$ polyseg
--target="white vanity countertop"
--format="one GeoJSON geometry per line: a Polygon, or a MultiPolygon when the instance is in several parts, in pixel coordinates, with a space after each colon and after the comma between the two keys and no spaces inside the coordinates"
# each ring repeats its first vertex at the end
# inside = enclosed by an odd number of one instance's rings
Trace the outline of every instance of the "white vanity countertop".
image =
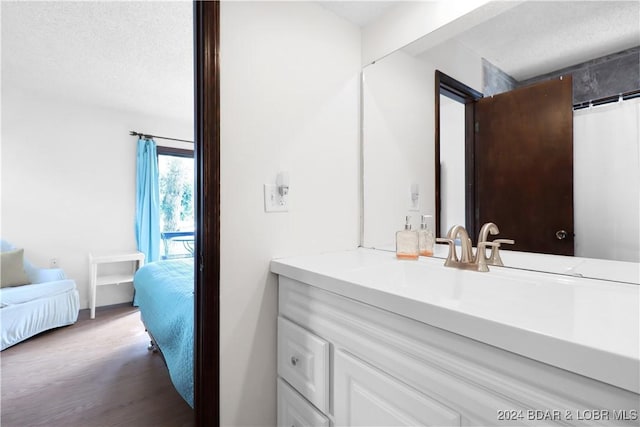
{"type": "Polygon", "coordinates": [[[356,250],[271,260],[271,271],[308,284],[494,346],[640,394],[640,286],[635,285],[490,266],[490,272],[484,273],[444,267],[442,259],[421,257],[419,261],[399,261],[392,252],[360,248],[356,250]]]}

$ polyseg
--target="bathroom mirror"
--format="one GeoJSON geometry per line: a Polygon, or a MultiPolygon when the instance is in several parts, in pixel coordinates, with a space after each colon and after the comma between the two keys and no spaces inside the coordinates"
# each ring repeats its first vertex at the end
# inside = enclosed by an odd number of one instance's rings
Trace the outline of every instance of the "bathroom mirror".
{"type": "MultiPolygon", "coordinates": [[[[498,16],[461,31],[443,41],[437,31],[363,68],[363,247],[393,250],[395,231],[401,229],[406,215],[411,215],[414,227],[418,227],[421,214],[436,215],[435,138],[435,96],[439,95],[435,83],[435,71],[439,70],[481,93],[486,87],[500,82],[486,82],[486,68],[496,65],[521,81],[625,50],[640,54],[640,34],[637,23],[640,7],[637,2],[522,2],[498,16]],[[593,48],[581,56],[573,44],[578,39],[588,40],[593,48]],[[605,44],[597,40],[601,36],[611,36],[605,44]],[[536,39],[522,37],[522,28],[536,39]]],[[[638,132],[640,117],[640,100],[634,99],[592,108],[597,114],[609,116],[608,124],[598,125],[583,123],[588,109],[574,110],[574,216],[577,238],[584,238],[576,246],[576,257],[638,262],[639,173],[638,132]],[[598,139],[595,152],[576,147],[576,138],[579,133],[598,139]],[[623,136],[617,134],[622,125],[635,130],[635,134],[623,136]]],[[[439,158],[440,176],[438,191],[447,207],[464,203],[464,149],[449,142],[448,138],[459,138],[465,127],[454,127],[453,134],[441,135],[441,150],[449,153],[448,159],[439,158]]],[[[441,113],[463,120],[465,109],[445,100],[440,105],[441,113]]],[[[458,223],[465,224],[465,215],[457,213],[458,223]]],[[[430,228],[435,229],[435,221],[430,218],[430,228]]],[[[640,81],[635,81],[636,89],[640,88],[640,81]]],[[[636,56],[635,67],[640,67],[636,56]]]]}

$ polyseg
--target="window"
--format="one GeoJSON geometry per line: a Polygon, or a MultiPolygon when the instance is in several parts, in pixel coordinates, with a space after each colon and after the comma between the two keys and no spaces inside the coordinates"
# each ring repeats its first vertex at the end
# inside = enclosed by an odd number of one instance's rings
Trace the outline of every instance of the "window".
{"type": "Polygon", "coordinates": [[[163,259],[193,257],[195,224],[194,219],[194,166],[193,151],[162,147],[157,147],[158,159],[160,211],[161,243],[160,253],[163,259]]]}

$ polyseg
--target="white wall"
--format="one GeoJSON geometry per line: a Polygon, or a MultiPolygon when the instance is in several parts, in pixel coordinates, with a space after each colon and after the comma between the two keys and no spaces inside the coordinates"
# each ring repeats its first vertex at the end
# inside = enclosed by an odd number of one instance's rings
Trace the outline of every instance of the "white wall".
{"type": "MultiPolygon", "coordinates": [[[[435,100],[434,89],[436,69],[478,90],[482,83],[482,68],[480,58],[460,45],[452,42],[415,57],[403,51],[398,51],[364,68],[363,104],[364,208],[364,230],[363,243],[364,247],[391,248],[395,246],[395,232],[403,227],[405,215],[411,215],[414,228],[418,226],[421,214],[435,215],[435,176],[434,142],[435,138],[435,100]],[[410,188],[412,181],[420,184],[420,212],[409,212],[410,188]]],[[[432,231],[435,225],[430,223],[432,231]]]]}
{"type": "Polygon", "coordinates": [[[221,285],[221,425],[276,425],[276,330],[277,306],[276,276],[269,272],[269,261],[275,257],[357,248],[359,238],[359,196],[358,192],[360,32],[358,28],[316,4],[308,2],[222,2],[221,7],[221,285]],[[274,183],[279,170],[290,172],[290,211],[286,213],[265,213],[263,205],[263,183],[274,183]]]}
{"type": "MultiPolygon", "coordinates": [[[[38,266],[48,267],[50,258],[57,258],[68,277],[75,279],[79,290],[81,308],[88,307],[89,253],[108,253],[136,250],[134,230],[135,212],[135,186],[136,138],[128,135],[129,129],[188,139],[193,137],[193,124],[164,118],[112,110],[59,97],[51,97],[22,88],[28,86],[28,82],[3,81],[2,100],[2,119],[1,172],[2,184],[1,231],[2,237],[25,249],[25,255],[38,266]]],[[[131,301],[132,288],[130,284],[101,286],[97,295],[97,306],[131,301]]]]}

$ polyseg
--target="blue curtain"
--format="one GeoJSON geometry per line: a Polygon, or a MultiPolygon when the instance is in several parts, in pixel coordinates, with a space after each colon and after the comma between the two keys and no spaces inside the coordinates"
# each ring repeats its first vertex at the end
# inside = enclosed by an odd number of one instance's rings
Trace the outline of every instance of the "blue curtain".
{"type": "Polygon", "coordinates": [[[137,170],[136,193],[136,238],[138,250],[145,254],[145,262],[152,262],[160,259],[160,214],[159,191],[159,180],[156,143],[151,139],[139,138],[137,148],[137,170]]]}

